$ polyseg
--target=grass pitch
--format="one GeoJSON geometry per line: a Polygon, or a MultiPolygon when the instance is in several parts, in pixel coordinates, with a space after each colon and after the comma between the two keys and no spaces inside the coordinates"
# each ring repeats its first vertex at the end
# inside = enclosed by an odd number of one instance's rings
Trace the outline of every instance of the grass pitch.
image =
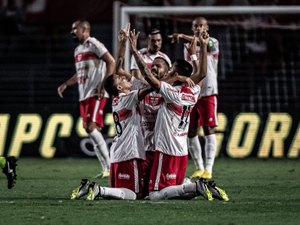
{"type": "MultiPolygon", "coordinates": [[[[174,225],[207,224],[211,225],[218,224],[223,225],[272,224],[300,224],[300,165],[299,160],[276,160],[272,159],[268,160],[248,159],[244,160],[222,159],[216,159],[214,178],[217,184],[225,189],[230,199],[229,203],[216,200],[209,202],[201,198],[189,201],[179,200],[171,200],[152,202],[145,200],[131,201],[109,200],[102,200],[91,202],[84,200],[70,201],[69,197],[72,189],[79,185],[81,178],[96,175],[99,167],[96,159],[57,159],[49,160],[21,158],[18,162],[17,174],[18,178],[16,186],[8,191],[5,176],[1,176],[0,183],[1,194],[0,199],[0,224],[7,225],[21,225],[47,224],[51,225],[64,224],[80,225],[87,224],[129,224],[157,225],[170,224],[174,225]]],[[[109,185],[109,179],[99,180],[95,180],[104,185],[109,185]]],[[[194,168],[191,161],[186,174],[191,174],[194,168]]]]}

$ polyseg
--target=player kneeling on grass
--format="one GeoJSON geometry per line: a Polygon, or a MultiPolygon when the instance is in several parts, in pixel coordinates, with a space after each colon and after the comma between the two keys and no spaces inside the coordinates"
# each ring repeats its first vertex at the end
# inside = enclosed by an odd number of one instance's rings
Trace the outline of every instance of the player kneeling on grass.
{"type": "MultiPolygon", "coordinates": [[[[184,60],[176,60],[172,68],[172,73],[182,75],[188,77],[190,76],[196,85],[192,87],[188,87],[179,82],[175,82],[173,86],[165,82],[158,80],[147,67],[137,51],[136,46],[138,35],[133,30],[129,38],[131,46],[131,50],[142,74],[153,89],[160,93],[164,99],[163,103],[159,109],[154,131],[155,131],[155,145],[154,162],[151,169],[149,184],[149,196],[150,200],[157,200],[187,197],[203,196],[206,200],[212,200],[215,198],[227,201],[229,196],[221,189],[216,187],[213,182],[205,182],[200,178],[194,183],[188,183],[182,184],[188,160],[187,142],[187,138],[189,119],[189,114],[196,102],[200,93],[204,76],[205,78],[207,67],[207,46],[209,36],[207,32],[203,32],[199,37],[202,43],[200,60],[193,76],[191,76],[192,70],[192,66],[184,60]]],[[[190,46],[195,51],[196,42],[194,38],[190,46]]]]}
{"type": "Polygon", "coordinates": [[[131,91],[132,85],[130,78],[125,75],[123,66],[126,44],[130,28],[125,29],[120,31],[119,40],[119,49],[116,69],[115,74],[109,76],[104,82],[104,88],[113,97],[112,108],[116,131],[116,136],[113,141],[110,151],[111,168],[110,171],[110,181],[111,187],[101,187],[97,184],[86,179],[83,179],[77,193],[73,193],[71,197],[73,199],[77,199],[87,194],[88,194],[87,200],[93,200],[101,196],[102,197],[133,200],[142,196],[142,162],[145,158],[144,142],[141,136],[140,115],[137,109],[138,102],[144,98],[148,94],[153,91],[150,86],[142,89],[131,91]]]}

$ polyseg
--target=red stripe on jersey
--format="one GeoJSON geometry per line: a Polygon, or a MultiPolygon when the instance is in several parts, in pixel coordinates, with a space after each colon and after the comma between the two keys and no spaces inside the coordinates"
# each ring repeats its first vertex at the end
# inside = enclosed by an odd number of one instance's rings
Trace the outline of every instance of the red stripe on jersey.
{"type": "Polygon", "coordinates": [[[167,106],[167,108],[171,111],[175,112],[177,115],[181,116],[181,115],[183,111],[182,107],[183,106],[172,103],[168,103],[167,106]]]}
{"type": "Polygon", "coordinates": [[[78,62],[85,61],[89,60],[100,59],[94,52],[83,52],[85,53],[80,53],[75,56],[75,60],[76,64],[78,62]]]}
{"type": "Polygon", "coordinates": [[[190,88],[188,87],[182,86],[182,87],[180,91],[181,94],[182,92],[181,99],[187,101],[196,102],[196,100],[194,94],[190,88]]]}
{"type": "Polygon", "coordinates": [[[217,60],[218,60],[219,53],[218,55],[218,53],[214,53],[216,54],[213,54],[214,59],[217,60]]]}
{"type": "Polygon", "coordinates": [[[188,87],[184,86],[182,86],[180,90],[180,93],[193,94],[192,90],[188,87]]]}
{"type": "Polygon", "coordinates": [[[132,115],[132,110],[124,109],[116,112],[117,113],[119,117],[119,121],[122,121],[128,118],[132,115]]]}

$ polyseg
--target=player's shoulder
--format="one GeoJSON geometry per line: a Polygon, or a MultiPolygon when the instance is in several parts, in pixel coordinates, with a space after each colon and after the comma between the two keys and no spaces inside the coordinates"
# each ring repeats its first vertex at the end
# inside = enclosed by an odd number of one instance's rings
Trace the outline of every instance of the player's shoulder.
{"type": "Polygon", "coordinates": [[[105,48],[104,44],[94,37],[89,37],[87,41],[88,43],[98,48],[105,48]]]}
{"type": "Polygon", "coordinates": [[[143,55],[146,54],[147,54],[148,51],[147,48],[142,48],[138,50],[139,53],[143,55]]]}
{"type": "Polygon", "coordinates": [[[215,38],[213,37],[209,37],[210,40],[213,41],[214,45],[215,44],[220,42],[215,38]]]}

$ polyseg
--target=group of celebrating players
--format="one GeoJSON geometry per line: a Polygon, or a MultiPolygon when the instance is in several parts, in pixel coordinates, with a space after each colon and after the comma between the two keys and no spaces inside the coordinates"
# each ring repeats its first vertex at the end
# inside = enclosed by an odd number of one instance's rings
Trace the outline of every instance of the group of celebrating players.
{"type": "Polygon", "coordinates": [[[74,53],[76,69],[76,73],[68,80],[58,87],[58,92],[61,97],[65,89],[70,85],[78,83],[79,91],[80,112],[84,123],[84,127],[90,136],[102,168],[101,177],[106,177],[110,171],[110,187],[105,187],[86,179],[82,179],[80,186],[73,190],[71,199],[78,199],[86,195],[88,200],[103,198],[125,199],[131,200],[148,198],[154,200],[181,198],[188,199],[201,196],[208,200],[218,199],[228,201],[228,197],[224,190],[216,186],[215,182],[211,180],[216,148],[216,138],[213,130],[217,125],[217,83],[218,41],[209,36],[207,20],[202,17],[197,17],[193,22],[192,28],[194,36],[175,34],[169,35],[173,42],[182,38],[188,41],[185,47],[185,60],[179,58],[172,64],[168,56],[160,51],[162,40],[159,30],[153,30],[147,37],[148,44],[147,48],[137,50],[137,42],[139,35],[134,29],[130,31],[130,25],[120,31],[118,55],[115,61],[101,42],[94,38],[90,37],[90,24],[86,21],[79,20],[73,23],[71,32],[74,38],[79,44],[74,53]],[[107,98],[106,91],[112,98],[112,110],[116,131],[116,136],[108,153],[107,147],[99,129],[103,126],[103,109],[107,98]],[[196,166],[196,170],[191,176],[196,181],[183,182],[188,162],[188,148],[196,166]],[[205,160],[202,159],[201,146],[197,135],[199,126],[203,126],[205,137],[205,160]],[[126,43],[129,42],[130,50],[132,54],[130,73],[124,69],[126,43]]]}

